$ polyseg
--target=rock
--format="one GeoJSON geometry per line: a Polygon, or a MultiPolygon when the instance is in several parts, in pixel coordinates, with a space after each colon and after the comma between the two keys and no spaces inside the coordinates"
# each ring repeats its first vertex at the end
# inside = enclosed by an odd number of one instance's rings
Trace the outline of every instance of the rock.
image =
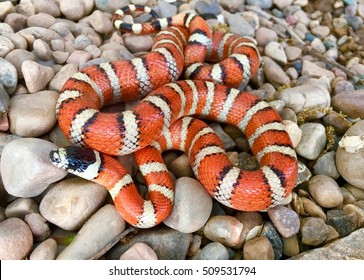
{"type": "Polygon", "coordinates": [[[16,47],[14,45],[11,41],[11,40],[5,37],[0,35],[0,46],[1,44],[0,53],[0,57],[4,57],[11,51],[16,47]]]}
{"type": "Polygon", "coordinates": [[[344,205],[348,204],[352,204],[353,203],[357,200],[355,198],[352,194],[352,193],[345,188],[344,187],[340,187],[340,189],[343,195],[343,203],[344,205]]]}
{"type": "Polygon", "coordinates": [[[287,58],[284,50],[280,43],[279,43],[275,41],[272,41],[265,45],[264,52],[264,54],[271,58],[277,62],[282,65],[285,65],[287,62],[287,58]]]}
{"type": "Polygon", "coordinates": [[[364,200],[364,190],[356,187],[352,185],[347,183],[347,184],[344,185],[345,188],[352,193],[356,200],[364,200]]]}
{"type": "Polygon", "coordinates": [[[243,225],[243,230],[241,235],[242,235],[243,242],[245,242],[251,239],[256,237],[260,234],[263,227],[263,219],[259,212],[238,212],[235,216],[243,225]]]}
{"type": "Polygon", "coordinates": [[[25,222],[18,218],[10,218],[0,222],[0,260],[20,260],[26,258],[30,252],[32,248],[33,244],[33,237],[31,231],[28,226],[25,222]]]}
{"type": "Polygon", "coordinates": [[[237,34],[241,36],[245,36],[254,37],[254,35],[255,31],[253,27],[240,13],[232,14],[226,12],[227,14],[225,17],[228,24],[230,28],[230,32],[233,33],[237,34]]]}
{"type": "Polygon", "coordinates": [[[67,64],[60,69],[60,70],[54,77],[50,83],[49,87],[52,91],[53,90],[60,92],[63,86],[67,79],[68,79],[73,75],[78,72],[78,69],[76,65],[72,64],[67,64]]]}
{"type": "Polygon", "coordinates": [[[201,243],[202,239],[202,236],[197,234],[196,234],[192,236],[194,237],[193,238],[189,247],[187,255],[190,256],[192,256],[197,255],[200,250],[201,243]]]}
{"type": "Polygon", "coordinates": [[[59,94],[54,91],[43,91],[31,94],[25,94],[14,96],[10,101],[10,109],[9,114],[10,126],[10,130],[13,134],[24,137],[37,137],[49,132],[56,123],[56,104],[59,94]]]}
{"type": "Polygon", "coordinates": [[[325,76],[330,79],[334,79],[335,77],[334,73],[321,67],[320,67],[314,63],[308,60],[304,60],[303,62],[302,75],[303,75],[314,78],[319,78],[323,76],[325,76]]]}
{"type": "Polygon", "coordinates": [[[294,235],[288,238],[282,238],[283,246],[283,255],[290,257],[292,257],[297,255],[300,253],[299,242],[297,235],[294,235]]]}
{"type": "Polygon", "coordinates": [[[330,125],[334,127],[335,131],[338,135],[342,135],[351,127],[352,123],[340,114],[336,112],[332,112],[332,113],[326,115],[323,119],[324,123],[326,126],[330,125]]]}
{"type": "MultiPolygon", "coordinates": [[[[311,46],[313,49],[314,50],[320,54],[324,54],[326,50],[324,43],[318,38],[316,38],[311,42],[311,46]]],[[[308,73],[306,72],[305,72],[306,74],[308,73]]],[[[311,76],[310,74],[309,76],[311,76]]]]}
{"type": "Polygon", "coordinates": [[[305,197],[301,197],[301,200],[303,208],[305,212],[308,216],[321,218],[322,219],[325,221],[326,221],[326,215],[320,206],[319,207],[316,203],[309,199],[305,197]]]}
{"type": "Polygon", "coordinates": [[[277,42],[278,40],[278,36],[276,32],[276,31],[273,30],[266,27],[261,27],[256,31],[255,38],[257,41],[257,45],[260,46],[265,47],[268,43],[273,41],[277,42]]]}
{"type": "Polygon", "coordinates": [[[44,60],[46,61],[51,59],[52,57],[52,52],[48,44],[43,41],[39,39],[36,39],[33,44],[33,51],[34,53],[39,59],[44,60]]]}
{"type": "Polygon", "coordinates": [[[262,236],[260,237],[256,237],[247,241],[244,246],[243,251],[243,255],[245,260],[274,260],[274,253],[272,245],[269,240],[268,238],[262,236]]]}
{"type": "Polygon", "coordinates": [[[300,221],[298,216],[297,213],[290,209],[284,206],[280,205],[278,205],[268,210],[268,214],[271,220],[275,227],[282,236],[286,238],[290,237],[298,233],[300,225],[300,221]]]}
{"type": "Polygon", "coordinates": [[[329,233],[325,240],[325,244],[326,244],[338,239],[340,237],[338,231],[337,233],[336,229],[329,225],[327,225],[328,229],[329,229],[329,233]]]}
{"type": "MultiPolygon", "coordinates": [[[[0,114],[3,115],[7,113],[9,109],[10,102],[10,98],[8,94],[5,90],[2,84],[0,84],[0,114]]],[[[9,129],[5,129],[4,131],[8,130],[9,129]]]]}
{"type": "Polygon", "coordinates": [[[7,218],[16,217],[22,219],[28,214],[33,213],[37,213],[38,211],[38,205],[32,199],[28,198],[18,198],[8,205],[5,210],[5,214],[7,218]]]}
{"type": "Polygon", "coordinates": [[[36,39],[40,39],[45,42],[49,42],[56,39],[62,39],[61,35],[54,31],[53,30],[42,27],[29,27],[18,31],[18,34],[25,38],[28,44],[32,45],[36,39]]]}
{"type": "Polygon", "coordinates": [[[103,34],[107,34],[112,32],[113,30],[113,25],[107,14],[106,14],[102,12],[97,10],[93,12],[89,18],[89,22],[90,24],[98,33],[103,34]]]}
{"type": "Polygon", "coordinates": [[[33,138],[22,138],[11,141],[4,147],[1,158],[1,173],[4,186],[9,194],[19,197],[32,197],[37,196],[43,192],[50,184],[59,180],[66,176],[67,172],[56,167],[50,162],[49,155],[50,151],[57,148],[57,146],[45,140],[33,138]]]}
{"type": "Polygon", "coordinates": [[[225,150],[228,151],[236,148],[236,144],[234,140],[224,131],[219,123],[213,123],[209,125],[217,135],[221,141],[225,150]]]}
{"type": "Polygon", "coordinates": [[[321,206],[327,208],[332,208],[340,205],[343,201],[343,195],[338,185],[334,179],[325,175],[315,175],[309,180],[308,189],[310,194],[315,201],[321,206]]]}
{"type": "Polygon", "coordinates": [[[302,253],[290,259],[292,260],[359,260],[364,259],[364,229],[360,229],[345,237],[331,243],[323,247],[302,253]]]}
{"type": "Polygon", "coordinates": [[[324,242],[329,233],[329,230],[326,225],[324,221],[320,218],[310,217],[306,217],[308,218],[303,218],[300,231],[301,233],[301,240],[302,244],[310,245],[311,246],[315,246],[319,245],[324,242]]]}
{"type": "Polygon", "coordinates": [[[219,0],[218,3],[223,7],[228,10],[232,12],[238,10],[239,7],[244,4],[244,0],[219,0]]]}
{"type": "Polygon", "coordinates": [[[124,40],[124,43],[128,50],[132,53],[145,52],[149,51],[152,47],[154,41],[151,35],[141,35],[127,34],[123,36],[124,40]]]}
{"type": "Polygon", "coordinates": [[[283,125],[284,123],[285,128],[289,135],[291,140],[294,147],[297,147],[301,139],[302,135],[302,131],[299,127],[296,122],[289,120],[283,120],[283,125]]]}
{"type": "Polygon", "coordinates": [[[63,15],[68,19],[76,21],[82,18],[85,14],[85,6],[82,0],[64,0],[60,2],[60,9],[63,15]]]}
{"type": "Polygon", "coordinates": [[[288,76],[279,65],[275,61],[270,58],[264,55],[263,60],[263,71],[265,76],[268,81],[274,85],[287,85],[291,82],[288,76]]]}
{"type": "Polygon", "coordinates": [[[57,244],[55,240],[50,238],[49,238],[38,245],[32,252],[29,257],[30,260],[53,260],[56,258],[57,252],[57,244]]]}
{"type": "Polygon", "coordinates": [[[23,75],[27,88],[30,93],[34,93],[41,90],[45,89],[50,80],[52,79],[55,73],[53,68],[39,64],[36,62],[29,60],[23,62],[21,66],[21,68],[23,75]]]}
{"type": "Polygon", "coordinates": [[[200,252],[196,259],[201,260],[228,260],[229,258],[229,254],[225,246],[218,242],[214,242],[207,244],[200,252]]]}
{"type": "Polygon", "coordinates": [[[8,94],[13,94],[16,88],[18,80],[17,71],[14,65],[8,61],[0,57],[0,84],[2,84],[8,94]]]}
{"type": "Polygon", "coordinates": [[[288,61],[294,61],[300,58],[302,53],[302,49],[294,46],[289,46],[285,48],[285,52],[288,61]]]}
{"type": "Polygon", "coordinates": [[[272,4],[272,0],[248,0],[247,3],[249,5],[255,5],[261,8],[262,9],[267,9],[271,8],[273,3],[272,4]]]}
{"type": "Polygon", "coordinates": [[[318,157],[324,149],[326,144],[326,133],[325,128],[322,124],[316,123],[306,123],[300,126],[300,128],[302,131],[302,136],[300,141],[296,148],[296,153],[305,158],[310,160],[314,160],[318,158],[318,157]]]}
{"type": "Polygon", "coordinates": [[[40,203],[40,212],[45,219],[65,230],[76,230],[82,227],[82,226],[97,209],[101,206],[105,199],[108,191],[100,185],[80,178],[72,178],[70,179],[64,180],[56,184],[53,188],[49,190],[40,203]]]}
{"type": "Polygon", "coordinates": [[[197,231],[199,229],[205,224],[209,217],[212,209],[212,198],[202,185],[197,180],[187,177],[183,177],[176,180],[175,185],[175,201],[171,212],[168,217],[163,222],[168,226],[181,232],[190,233],[197,231]]]}
{"type": "Polygon", "coordinates": [[[343,207],[343,212],[347,214],[349,214],[353,213],[356,215],[358,222],[358,223],[357,227],[360,228],[364,226],[364,210],[357,206],[352,204],[348,204],[343,207]]]}
{"type": "Polygon", "coordinates": [[[169,169],[173,174],[176,178],[188,177],[192,177],[193,175],[193,171],[189,160],[187,155],[185,154],[183,154],[171,162],[169,169]]]}
{"type": "Polygon", "coordinates": [[[78,232],[76,236],[73,240],[57,257],[58,260],[85,259],[90,259],[97,253],[106,246],[114,239],[124,231],[125,227],[125,222],[117,211],[114,206],[108,204],[101,208],[94,214],[91,217],[82,227],[78,232]]]}
{"type": "Polygon", "coordinates": [[[151,229],[141,230],[135,235],[128,238],[127,242],[116,244],[107,254],[107,259],[119,259],[120,255],[127,251],[133,244],[141,242],[147,244],[152,248],[157,255],[159,260],[184,260],[187,255],[188,249],[192,239],[192,234],[186,233],[182,233],[173,229],[165,227],[156,227],[151,229]]]}
{"type": "Polygon", "coordinates": [[[0,3],[0,21],[4,21],[4,20],[8,14],[13,13],[15,12],[15,8],[13,4],[9,1],[3,1],[1,2],[0,3]]]}
{"type": "Polygon", "coordinates": [[[318,158],[314,166],[313,167],[314,173],[320,175],[325,175],[330,177],[334,179],[338,179],[340,175],[336,167],[335,161],[335,157],[336,155],[335,151],[331,151],[324,154],[318,158]]]}
{"type": "Polygon", "coordinates": [[[266,237],[270,242],[273,248],[274,254],[274,259],[276,260],[281,259],[283,250],[283,244],[281,239],[278,233],[275,228],[271,222],[265,222],[261,234],[262,237],[266,237]]]}
{"type": "Polygon", "coordinates": [[[42,216],[38,213],[30,213],[25,216],[25,217],[24,221],[27,223],[31,230],[35,241],[43,241],[50,236],[50,229],[46,221],[43,216],[42,216]]]}
{"type": "Polygon", "coordinates": [[[364,127],[364,120],[358,122],[348,129],[341,141],[339,142],[339,146],[336,153],[336,165],[338,170],[340,174],[347,182],[360,189],[364,189],[364,170],[362,167],[364,163],[364,151],[363,147],[364,127]]]}
{"type": "Polygon", "coordinates": [[[339,233],[340,237],[343,237],[354,231],[357,227],[358,223],[358,218],[355,212],[348,212],[340,210],[329,210],[327,213],[327,224],[330,225],[335,228],[335,230],[339,233]]]}
{"type": "Polygon", "coordinates": [[[95,0],[95,6],[100,10],[105,11],[103,12],[113,13],[118,9],[127,5],[131,3],[130,2],[129,0],[95,0]]]}
{"type": "Polygon", "coordinates": [[[120,256],[120,260],[158,260],[158,257],[151,247],[143,243],[136,243],[128,249],[125,253],[120,256]]]}
{"type": "Polygon", "coordinates": [[[58,1],[54,0],[33,0],[34,8],[37,13],[44,13],[50,15],[51,15],[54,17],[58,17],[61,15],[59,7],[58,1]]]}
{"type": "Polygon", "coordinates": [[[45,13],[42,12],[35,15],[33,15],[27,18],[27,26],[30,27],[34,27],[36,26],[41,27],[48,28],[54,24],[55,22],[56,24],[56,20],[52,15],[45,13]]]}
{"type": "Polygon", "coordinates": [[[242,242],[243,242],[242,237],[243,224],[237,219],[233,217],[229,216],[214,216],[209,219],[204,228],[204,235],[209,239],[213,241],[219,242],[226,246],[231,247],[237,247],[241,246],[242,242]]]}
{"type": "Polygon", "coordinates": [[[316,36],[321,39],[323,39],[329,35],[330,33],[330,28],[327,26],[323,25],[319,25],[311,29],[312,34],[316,36]]]}
{"type": "Polygon", "coordinates": [[[363,112],[364,104],[364,90],[357,90],[357,91],[342,93],[335,95],[332,100],[332,104],[335,110],[340,111],[346,115],[351,118],[359,118],[363,119],[364,117],[364,110],[363,112]]]}
{"type": "Polygon", "coordinates": [[[92,58],[91,54],[85,51],[80,50],[76,50],[71,53],[67,59],[67,64],[73,64],[79,68],[81,70],[88,61],[92,58]]]}
{"type": "MultiPolygon", "coordinates": [[[[284,89],[278,93],[278,99],[283,100],[286,107],[293,109],[295,113],[299,113],[303,110],[312,108],[321,107],[325,108],[330,107],[331,98],[330,97],[329,86],[330,88],[328,81],[324,78],[319,79],[308,79],[298,86],[291,88],[284,89]]],[[[320,118],[327,114],[318,111],[310,118],[320,118]]]]}
{"type": "Polygon", "coordinates": [[[35,55],[32,53],[26,50],[22,49],[16,49],[10,52],[9,52],[5,59],[12,63],[15,67],[17,72],[18,78],[23,78],[23,74],[21,70],[21,66],[24,61],[29,60],[35,61],[36,59],[35,55]]]}

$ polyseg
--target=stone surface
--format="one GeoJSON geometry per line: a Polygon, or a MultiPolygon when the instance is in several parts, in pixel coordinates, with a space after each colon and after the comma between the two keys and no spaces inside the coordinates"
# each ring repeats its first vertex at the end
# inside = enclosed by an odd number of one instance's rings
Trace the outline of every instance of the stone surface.
{"type": "Polygon", "coordinates": [[[27,198],[18,198],[8,205],[5,210],[5,214],[7,218],[16,217],[22,219],[28,214],[33,213],[38,213],[38,206],[33,199],[27,198]]]}
{"type": "Polygon", "coordinates": [[[324,221],[320,218],[311,217],[307,217],[302,220],[300,231],[301,235],[301,240],[302,244],[314,246],[316,246],[324,242],[329,233],[329,230],[326,225],[324,221]]]}
{"type": "Polygon", "coordinates": [[[330,177],[323,175],[315,175],[309,180],[308,189],[310,194],[313,198],[320,206],[328,208],[332,208],[340,205],[343,201],[343,195],[336,181],[330,177]]]}
{"type": "Polygon", "coordinates": [[[325,128],[322,124],[316,123],[306,123],[300,126],[300,128],[302,131],[302,136],[300,141],[296,148],[296,152],[301,156],[307,159],[313,160],[318,158],[318,157],[325,147],[326,143],[326,135],[325,128]]]}
{"type": "Polygon", "coordinates": [[[280,205],[273,207],[268,210],[268,214],[272,222],[278,231],[283,237],[287,238],[292,236],[298,233],[300,225],[300,221],[298,216],[297,213],[290,209],[284,206],[280,205]]]}
{"type": "Polygon", "coordinates": [[[332,104],[335,110],[343,112],[346,115],[351,118],[359,118],[363,119],[364,117],[364,113],[363,109],[364,105],[364,90],[357,90],[357,91],[341,93],[334,96],[332,100],[332,104]]]}
{"type": "Polygon", "coordinates": [[[256,237],[247,241],[244,246],[243,251],[243,255],[245,260],[274,260],[274,253],[272,245],[269,240],[268,238],[264,237],[260,236],[262,237],[256,237]]]}
{"type": "Polygon", "coordinates": [[[211,242],[201,249],[196,259],[201,260],[227,260],[229,259],[229,255],[227,250],[224,245],[218,242],[211,242]]]}
{"type": "Polygon", "coordinates": [[[158,257],[151,247],[143,243],[135,243],[134,245],[130,247],[127,251],[120,256],[120,260],[158,260],[158,257]]]}
{"type": "Polygon", "coordinates": [[[164,222],[166,225],[181,232],[190,233],[197,231],[199,229],[205,224],[209,217],[212,209],[212,199],[210,195],[198,181],[194,179],[186,177],[183,177],[176,180],[175,185],[175,201],[171,212],[164,222]]]}
{"type": "Polygon", "coordinates": [[[266,237],[270,242],[273,248],[274,254],[274,259],[276,260],[281,259],[283,251],[283,244],[281,239],[277,231],[274,226],[271,222],[265,222],[261,234],[261,236],[266,237]]]}
{"type": "Polygon", "coordinates": [[[363,142],[362,138],[364,137],[364,121],[362,120],[353,125],[345,134],[344,137],[354,137],[355,141],[346,143],[344,142],[339,143],[336,154],[336,165],[339,172],[342,177],[348,182],[354,186],[364,190],[364,170],[362,167],[364,163],[364,149],[362,148],[363,142]]]}
{"type": "Polygon", "coordinates": [[[59,180],[66,176],[67,172],[64,171],[54,166],[49,159],[49,152],[52,150],[57,148],[57,146],[50,142],[41,139],[33,138],[21,138],[12,141],[4,147],[1,159],[1,173],[4,186],[9,194],[19,197],[32,197],[37,196],[43,192],[50,184],[59,180]]]}
{"type": "Polygon", "coordinates": [[[75,230],[81,228],[82,226],[97,209],[101,206],[105,199],[107,194],[107,190],[99,184],[88,181],[81,178],[73,178],[65,180],[58,183],[49,190],[41,201],[39,209],[43,217],[52,223],[66,230],[75,230]]]}
{"type": "Polygon", "coordinates": [[[154,250],[157,255],[159,260],[183,260],[186,258],[189,246],[192,240],[192,234],[179,232],[173,229],[168,228],[164,226],[165,227],[157,227],[149,229],[144,230],[140,230],[137,234],[129,238],[124,242],[119,243],[112,248],[107,254],[107,259],[119,259],[121,255],[125,252],[132,246],[136,243],[142,242],[146,244],[154,250]]]}
{"type": "Polygon", "coordinates": [[[31,230],[35,241],[43,241],[50,236],[51,231],[49,226],[46,220],[38,213],[30,213],[25,216],[24,221],[27,223],[31,230]]]}
{"type": "Polygon", "coordinates": [[[290,259],[297,260],[360,260],[364,259],[364,229],[360,229],[347,236],[343,238],[333,242],[321,248],[318,248],[310,251],[304,252],[290,259]]]}
{"type": "Polygon", "coordinates": [[[31,231],[28,226],[25,222],[18,218],[10,218],[0,222],[0,260],[20,260],[26,258],[30,252],[32,248],[33,244],[33,237],[31,231]]]}
{"type": "Polygon", "coordinates": [[[22,72],[27,88],[30,93],[34,93],[39,91],[45,89],[49,82],[53,77],[55,73],[54,69],[50,67],[42,65],[36,62],[29,60],[22,62],[21,68],[22,72]]]}
{"type": "Polygon", "coordinates": [[[57,252],[57,244],[55,240],[50,238],[49,238],[38,245],[32,252],[29,257],[30,260],[53,260],[56,258],[57,252]]]}
{"type": "Polygon", "coordinates": [[[243,242],[242,237],[243,224],[237,219],[233,217],[229,216],[214,216],[209,219],[204,228],[204,235],[209,239],[213,241],[219,242],[229,247],[237,247],[241,246],[242,242],[243,242]]]}
{"type": "Polygon", "coordinates": [[[56,258],[60,260],[68,260],[75,259],[82,260],[91,258],[125,230],[125,222],[117,211],[113,205],[108,204],[101,208],[94,214],[91,217],[78,232],[76,236],[73,240],[56,258]]]}
{"type": "Polygon", "coordinates": [[[9,114],[10,124],[10,129],[11,133],[24,137],[37,137],[42,135],[49,131],[56,123],[56,104],[59,94],[54,91],[42,91],[38,93],[17,95],[12,98],[11,97],[9,114]]]}

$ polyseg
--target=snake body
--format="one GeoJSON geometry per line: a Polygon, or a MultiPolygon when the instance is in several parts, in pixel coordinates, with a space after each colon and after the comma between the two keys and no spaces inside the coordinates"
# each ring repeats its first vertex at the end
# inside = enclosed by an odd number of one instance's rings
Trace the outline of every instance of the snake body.
{"type": "Polygon", "coordinates": [[[119,30],[142,34],[163,30],[156,36],[152,51],[143,57],[127,61],[119,61],[87,67],[69,79],[63,87],[57,105],[57,113],[59,125],[64,133],[74,144],[94,149],[92,150],[75,147],[62,148],[51,152],[51,159],[54,164],[77,175],[104,185],[109,191],[119,212],[130,224],[143,228],[154,226],[165,219],[173,206],[173,185],[160,153],[168,149],[178,149],[188,154],[195,175],[213,197],[225,205],[241,211],[251,211],[264,210],[281,203],[291,192],[295,184],[297,175],[297,159],[289,137],[277,112],[265,102],[252,95],[230,87],[246,82],[259,68],[259,54],[253,40],[228,33],[215,32],[211,35],[206,22],[198,15],[182,14],[144,24],[127,24],[122,21],[124,14],[135,11],[153,13],[150,8],[136,5],[130,5],[115,13],[114,24],[119,30]],[[255,171],[243,171],[232,165],[225,154],[221,142],[209,127],[201,121],[186,116],[200,117],[236,126],[246,135],[253,153],[262,167],[255,171]],[[148,187],[148,199],[144,200],[139,194],[130,174],[111,155],[122,155],[133,153],[148,187]],[[114,113],[99,112],[101,107],[138,98],[144,98],[130,110],[114,113]],[[203,64],[205,60],[220,61],[212,65],[203,64]],[[182,74],[190,80],[176,81],[182,74]]]}

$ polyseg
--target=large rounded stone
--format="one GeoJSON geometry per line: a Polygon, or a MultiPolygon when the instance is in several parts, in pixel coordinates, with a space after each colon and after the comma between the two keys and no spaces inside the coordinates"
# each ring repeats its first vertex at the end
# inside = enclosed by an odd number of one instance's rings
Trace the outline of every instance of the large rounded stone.
{"type": "Polygon", "coordinates": [[[50,142],[41,139],[33,138],[22,138],[11,141],[4,147],[1,158],[1,172],[4,185],[5,188],[9,194],[19,197],[35,197],[42,193],[50,184],[59,180],[66,176],[67,172],[56,167],[52,164],[49,158],[49,152],[52,150],[57,148],[57,146],[50,142]]]}

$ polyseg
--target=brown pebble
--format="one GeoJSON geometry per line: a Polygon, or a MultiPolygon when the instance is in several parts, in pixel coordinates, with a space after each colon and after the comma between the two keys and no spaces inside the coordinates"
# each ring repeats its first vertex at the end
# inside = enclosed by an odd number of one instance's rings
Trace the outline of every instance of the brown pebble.
{"type": "Polygon", "coordinates": [[[243,249],[243,255],[245,260],[274,260],[274,253],[272,245],[269,240],[265,237],[260,236],[262,237],[256,237],[246,242],[243,249]]]}

